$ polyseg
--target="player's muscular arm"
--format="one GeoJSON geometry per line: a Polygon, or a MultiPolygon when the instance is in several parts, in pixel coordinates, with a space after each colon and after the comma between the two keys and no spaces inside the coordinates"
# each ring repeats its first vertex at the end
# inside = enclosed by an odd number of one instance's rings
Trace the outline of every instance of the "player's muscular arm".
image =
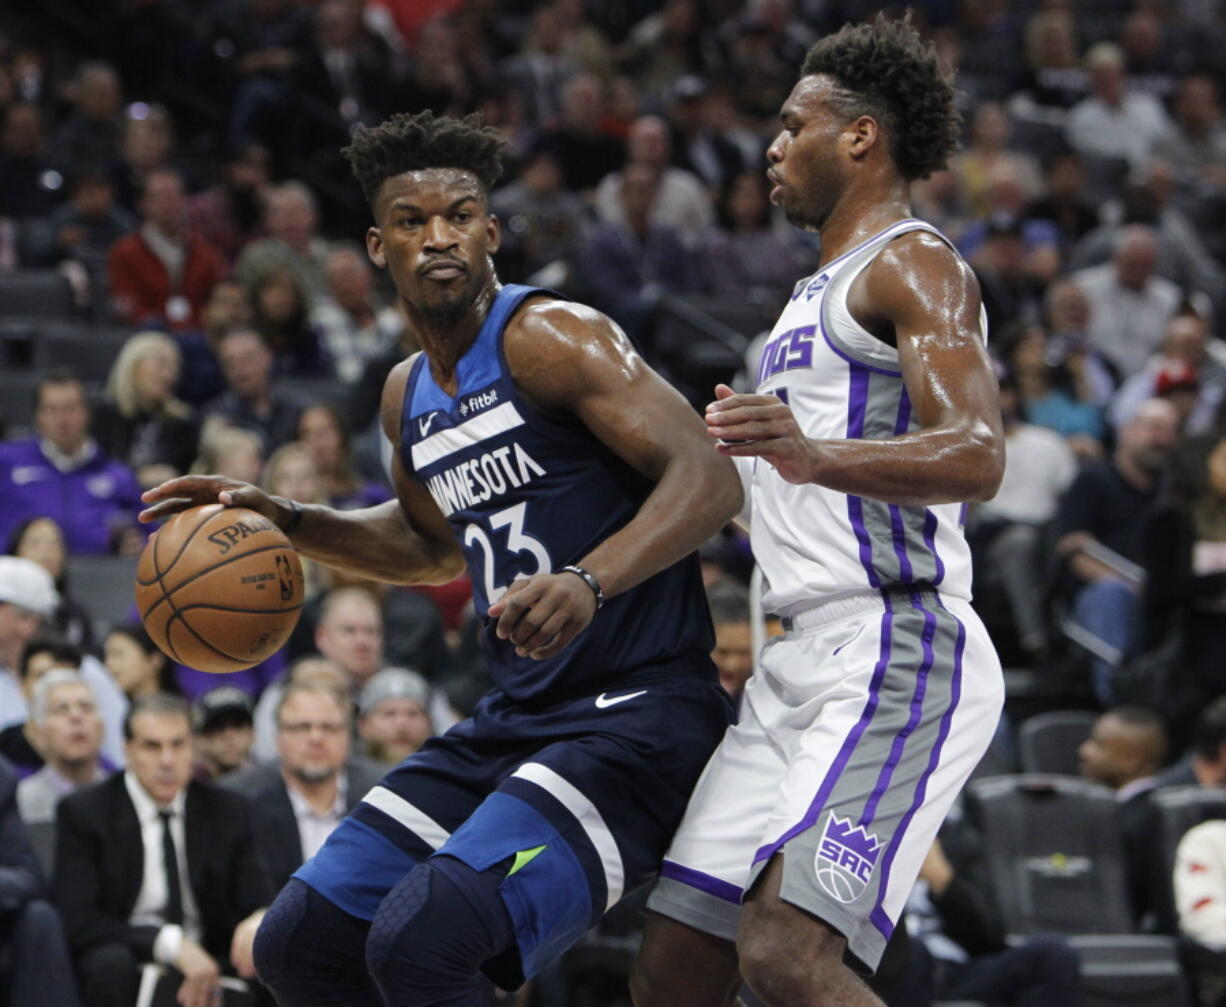
{"type": "MultiPolygon", "coordinates": [[[[403,584],[447,582],[464,571],[463,556],[451,530],[426,489],[406,473],[398,451],[393,454],[393,481],[399,499],[361,510],[341,511],[321,505],[301,505],[302,518],[290,537],[297,550],[313,560],[372,579],[403,584]]],[[[216,476],[189,476],[169,481],[145,493],[142,499],[151,506],[140,514],[141,521],[153,521],[189,507],[216,502],[253,509],[283,528],[293,519],[293,508],[285,498],[272,496],[251,485],[216,476]]],[[[392,371],[384,388],[381,410],[384,431],[395,444],[399,444],[399,418],[410,364],[407,360],[392,371]]]]}
{"type": "Polygon", "coordinates": [[[726,388],[708,409],[707,422],[711,436],[750,443],[718,445],[722,454],[765,457],[792,483],[812,482],[843,492],[905,505],[988,500],[994,496],[1003,473],[1004,453],[996,380],[979,334],[980,299],[976,280],[966,265],[939,240],[925,233],[905,236],[887,247],[853,284],[848,301],[854,316],[871,330],[892,331],[899,354],[902,374],[920,429],[899,436],[877,440],[816,440],[805,437],[788,407],[773,396],[733,395],[726,388]]]}
{"type": "MultiPolygon", "coordinates": [[[[642,361],[621,332],[604,316],[581,305],[544,302],[528,306],[507,329],[504,346],[510,368],[522,393],[543,410],[570,413],[623,460],[656,483],[633,520],[577,561],[597,579],[607,598],[623,592],[689,554],[733,517],[741,507],[741,484],[731,463],[711,452],[701,421],[680,395],[642,361]]],[[[596,610],[589,586],[570,573],[517,580],[489,614],[499,619],[498,634],[516,643],[520,653],[543,659],[557,653],[585,628],[596,610]]]]}

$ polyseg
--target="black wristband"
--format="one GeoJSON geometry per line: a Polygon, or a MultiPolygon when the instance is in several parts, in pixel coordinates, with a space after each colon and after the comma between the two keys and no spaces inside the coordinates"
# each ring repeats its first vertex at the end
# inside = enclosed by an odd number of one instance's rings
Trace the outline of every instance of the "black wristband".
{"type": "Polygon", "coordinates": [[[300,504],[295,500],[289,498],[285,498],[292,512],[290,517],[280,530],[287,536],[291,535],[298,527],[301,523],[304,512],[300,504]]]}
{"type": "Polygon", "coordinates": [[[599,583],[593,575],[585,569],[577,565],[568,565],[561,568],[558,572],[568,572],[574,574],[582,579],[593,592],[595,596],[597,611],[601,608],[605,601],[605,595],[599,583]]]}

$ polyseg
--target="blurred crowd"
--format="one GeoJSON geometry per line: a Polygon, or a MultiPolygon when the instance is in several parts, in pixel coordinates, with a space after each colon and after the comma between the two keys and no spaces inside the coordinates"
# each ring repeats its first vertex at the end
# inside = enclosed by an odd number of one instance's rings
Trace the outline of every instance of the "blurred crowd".
{"type": "MultiPolygon", "coordinates": [[[[166,660],[129,612],[75,589],[75,564],[113,557],[119,593],[150,530],[136,521],[140,491],[178,473],[221,473],[304,502],[363,508],[391,496],[375,414],[384,377],[415,345],[387,281],[371,267],[361,241],[370,216],[339,152],[354,129],[397,112],[481,113],[509,142],[504,174],[490,201],[502,224],[501,280],[543,285],[606,310],[671,381],[700,406],[714,377],[748,386],[772,317],[819,260],[817,237],[792,229],[769,203],[764,153],[807,47],[827,33],[882,8],[860,0],[225,0],[62,0],[0,13],[0,423],[0,753],[32,845],[28,884],[0,897],[0,914],[26,913],[30,934],[7,959],[13,972],[42,955],[69,955],[87,1004],[130,1004],[125,977],[148,961],[192,975],[245,970],[235,935],[385,768],[466,714],[486,687],[465,581],[429,590],[390,588],[307,563],[309,602],[288,647],[261,665],[223,680],[166,660]],[[175,781],[191,828],[194,792],[214,780],[246,800],[207,811],[233,820],[237,857],[258,869],[221,909],[187,898],[169,920],[139,880],[86,908],[79,893],[111,854],[86,798],[110,780],[112,801],[175,781]],[[65,937],[45,938],[57,926],[39,879],[50,878],[65,937]]],[[[946,169],[914,185],[914,213],[940,227],[973,266],[983,292],[1007,438],[1006,478],[997,499],[968,511],[978,606],[1011,670],[1010,727],[1038,708],[1124,709],[1124,732],[1152,732],[1141,772],[1085,771],[1116,790],[1212,749],[1199,720],[1226,686],[1226,5],[1211,0],[913,0],[912,16],[956,75],[964,144],[946,169]]],[[[722,681],[735,696],[753,669],[748,544],[733,529],[703,548],[722,681]]],[[[564,998],[557,976],[537,986],[542,1006],[564,998]]],[[[1226,948],[1226,936],[1187,924],[1199,941],[1226,948]]],[[[161,850],[156,819],[139,826],[161,850]]],[[[1226,773],[1178,780],[1221,785],[1226,773]]]]}

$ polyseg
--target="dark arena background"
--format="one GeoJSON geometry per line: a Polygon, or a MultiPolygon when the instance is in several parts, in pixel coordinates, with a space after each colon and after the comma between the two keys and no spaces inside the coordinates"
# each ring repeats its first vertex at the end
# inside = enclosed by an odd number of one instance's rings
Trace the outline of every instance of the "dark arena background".
{"type": "MultiPolygon", "coordinates": [[[[360,508],[391,498],[377,416],[384,377],[416,346],[390,284],[365,255],[370,212],[341,152],[355,129],[399,112],[480,113],[508,142],[503,174],[489,201],[501,224],[500,280],[545,286],[605,311],[697,410],[720,381],[751,391],[766,337],[797,282],[816,270],[820,247],[770,205],[765,152],[807,49],[820,39],[883,8],[850,0],[16,0],[0,5],[0,540],[0,791],[6,840],[0,844],[0,983],[14,1007],[74,1007],[72,970],[29,984],[31,932],[79,962],[88,938],[58,858],[57,797],[124,766],[121,725],[129,703],[160,692],[191,704],[196,779],[218,779],[260,807],[259,790],[234,782],[270,760],[316,759],[343,814],[383,771],[467,714],[488,686],[464,579],[433,589],[388,588],[305,561],[308,602],[289,644],[256,667],[222,677],[168,661],[142,636],[131,585],[149,528],[136,522],[140,491],[185,472],[225,474],[301,502],[360,508]],[[333,735],[291,738],[280,702],[292,677],[334,689],[333,735]],[[58,689],[35,682],[68,666],[89,685],[68,727],[56,728],[58,689]]],[[[947,168],[913,184],[913,214],[939,227],[972,266],[983,296],[1007,437],[1006,475],[998,497],[965,513],[975,564],[975,603],[1006,666],[1007,706],[994,743],[942,830],[873,987],[891,1007],[931,1004],[1226,1005],[1226,81],[1226,5],[1218,0],[914,0],[910,16],[954,76],[964,135],[947,168]]],[[[622,1007],[647,897],[640,891],[518,995],[489,993],[493,1001],[536,1007],[622,1007]]],[[[757,644],[780,627],[761,611],[748,538],[731,526],[701,549],[723,685],[736,696],[752,669],[757,644]]],[[[270,810],[244,865],[278,888],[303,859],[270,810]]],[[[226,1004],[271,1003],[251,979],[225,992],[226,1004]]],[[[141,955],[151,999],[165,953],[141,955]]]]}

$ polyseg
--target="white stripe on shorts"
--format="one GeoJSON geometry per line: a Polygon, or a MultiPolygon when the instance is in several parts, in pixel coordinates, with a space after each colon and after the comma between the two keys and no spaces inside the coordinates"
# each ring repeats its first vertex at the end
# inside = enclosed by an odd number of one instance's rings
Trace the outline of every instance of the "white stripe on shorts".
{"type": "Polygon", "coordinates": [[[607,888],[607,911],[621,898],[624,886],[624,867],[616,841],[597,809],[583,793],[553,770],[542,764],[529,762],[520,766],[512,775],[532,782],[548,792],[575,816],[600,857],[607,888]]]}
{"type": "Polygon", "coordinates": [[[422,811],[400,796],[383,786],[375,786],[361,799],[386,814],[415,834],[433,849],[438,850],[450,837],[450,833],[422,811]]]}

